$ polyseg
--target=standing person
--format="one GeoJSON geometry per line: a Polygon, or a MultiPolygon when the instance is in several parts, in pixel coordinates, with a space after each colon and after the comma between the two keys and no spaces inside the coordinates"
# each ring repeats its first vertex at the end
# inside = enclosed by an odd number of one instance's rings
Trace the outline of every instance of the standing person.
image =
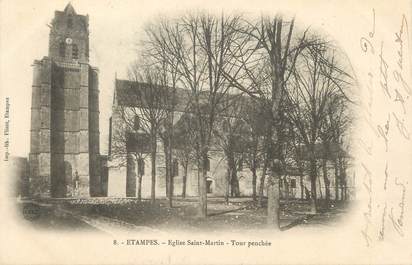
{"type": "Polygon", "coordinates": [[[79,188],[79,176],[77,170],[76,170],[74,174],[74,195],[78,195],[79,191],[78,192],[79,188]]]}

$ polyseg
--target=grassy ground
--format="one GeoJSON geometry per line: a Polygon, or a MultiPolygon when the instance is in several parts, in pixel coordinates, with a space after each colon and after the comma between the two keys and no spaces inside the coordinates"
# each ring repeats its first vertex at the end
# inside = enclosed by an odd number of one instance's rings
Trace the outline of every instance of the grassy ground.
{"type": "MultiPolygon", "coordinates": [[[[195,231],[199,230],[208,231],[239,231],[251,229],[258,229],[266,227],[266,207],[260,207],[250,198],[231,198],[229,204],[224,203],[224,198],[208,198],[208,218],[200,219],[196,217],[197,209],[197,198],[175,198],[172,208],[168,207],[168,202],[164,199],[158,199],[154,205],[146,200],[140,202],[132,198],[91,198],[89,199],[77,199],[45,200],[41,201],[42,205],[39,210],[40,214],[35,218],[28,218],[34,225],[54,228],[85,229],[89,226],[82,223],[76,216],[82,216],[90,219],[104,217],[108,220],[116,220],[137,226],[141,226],[165,230],[171,229],[176,230],[195,231]],[[55,209],[71,214],[63,214],[55,209]]],[[[287,202],[281,200],[281,226],[284,231],[298,225],[326,225],[334,223],[348,210],[343,204],[334,205],[329,211],[322,211],[316,215],[308,215],[309,205],[306,201],[291,200],[287,202]]]]}
{"type": "Polygon", "coordinates": [[[70,214],[66,214],[60,211],[56,211],[55,205],[47,206],[40,206],[36,203],[25,202],[23,203],[19,203],[18,206],[21,212],[23,220],[28,223],[35,228],[42,229],[58,230],[77,231],[92,231],[97,229],[89,225],[70,214]]]}

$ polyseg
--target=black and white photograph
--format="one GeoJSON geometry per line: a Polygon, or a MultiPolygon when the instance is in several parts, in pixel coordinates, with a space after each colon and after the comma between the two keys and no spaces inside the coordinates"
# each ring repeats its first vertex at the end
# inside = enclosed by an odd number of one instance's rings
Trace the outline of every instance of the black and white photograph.
{"type": "Polygon", "coordinates": [[[410,211],[412,180],[411,105],[412,87],[411,35],[412,1],[289,1],[171,1],[93,0],[23,1],[1,0],[0,5],[0,25],[1,151],[1,209],[0,264],[411,264],[412,216],[410,211]]]}

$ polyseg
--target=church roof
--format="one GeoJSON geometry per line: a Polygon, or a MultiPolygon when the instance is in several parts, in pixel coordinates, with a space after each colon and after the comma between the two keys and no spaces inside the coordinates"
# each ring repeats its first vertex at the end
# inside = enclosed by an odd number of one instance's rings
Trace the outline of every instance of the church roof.
{"type": "MultiPolygon", "coordinates": [[[[326,157],[329,160],[333,160],[339,157],[339,156],[344,157],[350,157],[350,156],[347,151],[344,150],[339,144],[335,143],[329,143],[326,147],[324,144],[320,143],[316,143],[314,146],[314,152],[315,156],[317,159],[321,159],[326,157]]],[[[312,155],[311,154],[307,146],[303,145],[298,149],[300,150],[303,160],[309,161],[312,155]]]]}
{"type": "Polygon", "coordinates": [[[72,14],[76,14],[76,12],[74,8],[71,3],[70,1],[66,6],[64,10],[65,13],[72,14]]]}
{"type": "MultiPolygon", "coordinates": [[[[115,91],[114,100],[119,106],[136,107],[148,107],[145,98],[153,95],[153,91],[157,91],[161,96],[168,97],[174,94],[175,98],[173,102],[175,111],[186,112],[190,112],[190,101],[193,100],[192,95],[192,90],[180,88],[176,87],[174,92],[172,87],[162,87],[158,85],[145,83],[134,81],[116,79],[115,84],[115,91]]],[[[249,98],[239,94],[226,94],[221,96],[225,98],[227,104],[225,105],[219,104],[220,110],[216,111],[221,114],[225,112],[225,116],[236,116],[240,114],[232,103],[235,99],[243,101],[243,104],[253,104],[249,98]]],[[[199,98],[200,103],[208,101],[208,91],[204,91],[200,93],[199,98]]],[[[170,104],[170,100],[167,102],[170,104]]],[[[163,102],[166,103],[165,99],[163,102]]]]}
{"type": "Polygon", "coordinates": [[[67,19],[68,16],[72,16],[76,21],[80,20],[83,24],[82,25],[86,31],[87,29],[88,31],[88,22],[89,20],[88,15],[85,15],[77,14],[74,8],[70,2],[69,2],[63,11],[56,10],[55,12],[55,16],[53,19],[52,24],[55,23],[66,23],[67,19]]]}
{"type": "MultiPolygon", "coordinates": [[[[172,88],[168,87],[162,87],[158,85],[139,82],[124,80],[116,79],[115,84],[115,100],[117,104],[121,106],[132,107],[147,107],[151,104],[147,98],[152,97],[152,101],[157,100],[161,103],[173,103],[175,110],[185,112],[188,105],[190,94],[190,90],[180,89],[182,88],[176,88],[175,93],[171,93],[173,92],[172,88]],[[174,94],[174,98],[172,102],[170,98],[165,97],[169,97],[174,94]],[[155,96],[158,98],[153,98],[155,96]]],[[[153,105],[157,103],[152,102],[153,105]]]]}

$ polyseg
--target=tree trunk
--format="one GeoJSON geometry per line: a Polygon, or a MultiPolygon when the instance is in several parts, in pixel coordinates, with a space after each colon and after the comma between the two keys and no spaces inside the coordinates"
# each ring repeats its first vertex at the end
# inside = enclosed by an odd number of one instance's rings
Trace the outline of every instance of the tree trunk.
{"type": "Polygon", "coordinates": [[[225,151],[228,162],[228,166],[230,175],[229,179],[230,189],[230,196],[233,197],[239,197],[240,195],[239,187],[239,183],[237,175],[237,170],[234,155],[234,153],[230,150],[225,151]]]}
{"type": "Polygon", "coordinates": [[[186,190],[187,178],[188,166],[186,162],[183,166],[184,172],[183,176],[182,193],[182,198],[185,198],[186,196],[186,190]]]}
{"type": "Polygon", "coordinates": [[[279,176],[275,176],[273,172],[268,181],[268,211],[267,222],[268,226],[273,227],[279,229],[280,227],[280,219],[279,192],[279,176]]]}
{"type": "Polygon", "coordinates": [[[168,195],[169,203],[169,207],[172,208],[173,206],[173,202],[174,182],[174,176],[175,172],[173,172],[173,168],[174,166],[172,163],[172,158],[173,160],[172,154],[172,150],[173,130],[173,110],[170,114],[169,112],[170,118],[169,128],[170,132],[167,135],[168,139],[167,144],[168,154],[167,159],[169,162],[169,179],[168,183],[169,185],[168,190],[169,194],[168,195]]]}
{"type": "Polygon", "coordinates": [[[232,170],[231,183],[231,197],[239,197],[240,195],[239,181],[237,175],[237,170],[235,169],[236,170],[232,170]]]}
{"type": "Polygon", "coordinates": [[[346,200],[345,196],[346,178],[346,173],[343,164],[343,159],[341,158],[339,158],[339,164],[340,178],[341,196],[341,201],[346,200]]]}
{"type": "Polygon", "coordinates": [[[126,171],[127,169],[126,178],[126,197],[136,197],[136,168],[134,156],[130,153],[128,153],[127,156],[127,166],[126,171]]]}
{"type": "Polygon", "coordinates": [[[198,174],[199,197],[199,207],[198,216],[201,218],[206,218],[207,216],[207,192],[206,188],[207,186],[206,182],[207,178],[207,170],[206,166],[208,158],[207,153],[208,152],[203,152],[201,156],[201,174],[198,174]]]}
{"type": "Polygon", "coordinates": [[[166,169],[166,195],[168,202],[169,207],[172,207],[172,203],[173,189],[173,184],[172,177],[173,179],[172,172],[172,163],[171,150],[170,139],[168,139],[168,140],[164,142],[165,163],[166,169]]]}
{"type": "Polygon", "coordinates": [[[229,204],[229,199],[231,187],[231,178],[232,174],[231,172],[233,168],[231,163],[232,161],[232,160],[227,150],[225,152],[227,163],[227,173],[226,178],[225,195],[225,203],[228,204],[229,204]]]}
{"type": "Polygon", "coordinates": [[[347,187],[346,183],[345,181],[344,188],[345,191],[343,192],[345,196],[345,201],[348,200],[348,185],[347,187]]]}
{"type": "Polygon", "coordinates": [[[341,174],[341,200],[344,201],[346,200],[346,180],[344,175],[342,176],[341,174]]]}
{"type": "Polygon", "coordinates": [[[316,165],[316,161],[315,159],[311,159],[310,164],[310,172],[311,190],[311,208],[310,212],[313,214],[317,213],[317,199],[316,184],[317,174],[316,165]]]}
{"type": "Polygon", "coordinates": [[[155,192],[156,188],[156,158],[157,148],[156,135],[156,131],[154,130],[152,130],[151,135],[151,203],[155,203],[156,196],[155,192]]]}
{"type": "Polygon", "coordinates": [[[320,177],[318,178],[317,179],[318,185],[320,198],[322,201],[323,197],[322,189],[320,177]]]}
{"type": "Polygon", "coordinates": [[[337,158],[334,163],[334,165],[335,173],[334,171],[335,177],[335,201],[336,203],[339,199],[339,171],[337,158]]]}
{"type": "Polygon", "coordinates": [[[173,202],[174,188],[174,178],[173,173],[170,178],[170,185],[169,189],[170,193],[169,203],[169,207],[172,207],[173,206],[173,202]]]}
{"type": "Polygon", "coordinates": [[[330,205],[330,182],[328,177],[327,168],[327,161],[324,157],[322,160],[323,177],[325,185],[325,205],[326,209],[329,209],[330,205]]]}
{"type": "Polygon", "coordinates": [[[170,179],[170,164],[168,152],[167,148],[167,144],[164,144],[165,163],[165,182],[166,194],[165,194],[167,199],[169,199],[169,195],[170,179]]]}
{"type": "Polygon", "coordinates": [[[229,166],[228,165],[226,177],[225,194],[225,203],[228,204],[229,204],[230,187],[231,170],[229,166]]]}
{"type": "Polygon", "coordinates": [[[300,174],[300,188],[301,194],[300,196],[301,200],[302,200],[306,199],[304,197],[304,186],[303,179],[304,177],[302,171],[300,174]]]}
{"type": "Polygon", "coordinates": [[[288,177],[284,176],[283,181],[284,181],[285,193],[284,197],[285,197],[286,202],[289,202],[289,184],[287,180],[287,178],[288,177]]]}
{"type": "Polygon", "coordinates": [[[139,172],[138,177],[138,201],[141,201],[142,195],[141,190],[142,192],[142,177],[143,177],[139,172]]]}
{"type": "Polygon", "coordinates": [[[265,184],[265,179],[267,168],[267,161],[266,158],[263,166],[262,175],[260,179],[259,194],[259,204],[262,208],[263,206],[264,188],[265,184]]]}
{"type": "Polygon", "coordinates": [[[252,175],[252,188],[253,192],[252,195],[253,201],[256,201],[257,199],[257,189],[256,191],[257,180],[256,167],[253,165],[252,169],[251,167],[252,175]]]}
{"type": "Polygon", "coordinates": [[[300,179],[300,199],[303,200],[305,199],[305,192],[304,188],[305,190],[304,183],[304,169],[301,161],[298,161],[298,167],[300,179]]]}

